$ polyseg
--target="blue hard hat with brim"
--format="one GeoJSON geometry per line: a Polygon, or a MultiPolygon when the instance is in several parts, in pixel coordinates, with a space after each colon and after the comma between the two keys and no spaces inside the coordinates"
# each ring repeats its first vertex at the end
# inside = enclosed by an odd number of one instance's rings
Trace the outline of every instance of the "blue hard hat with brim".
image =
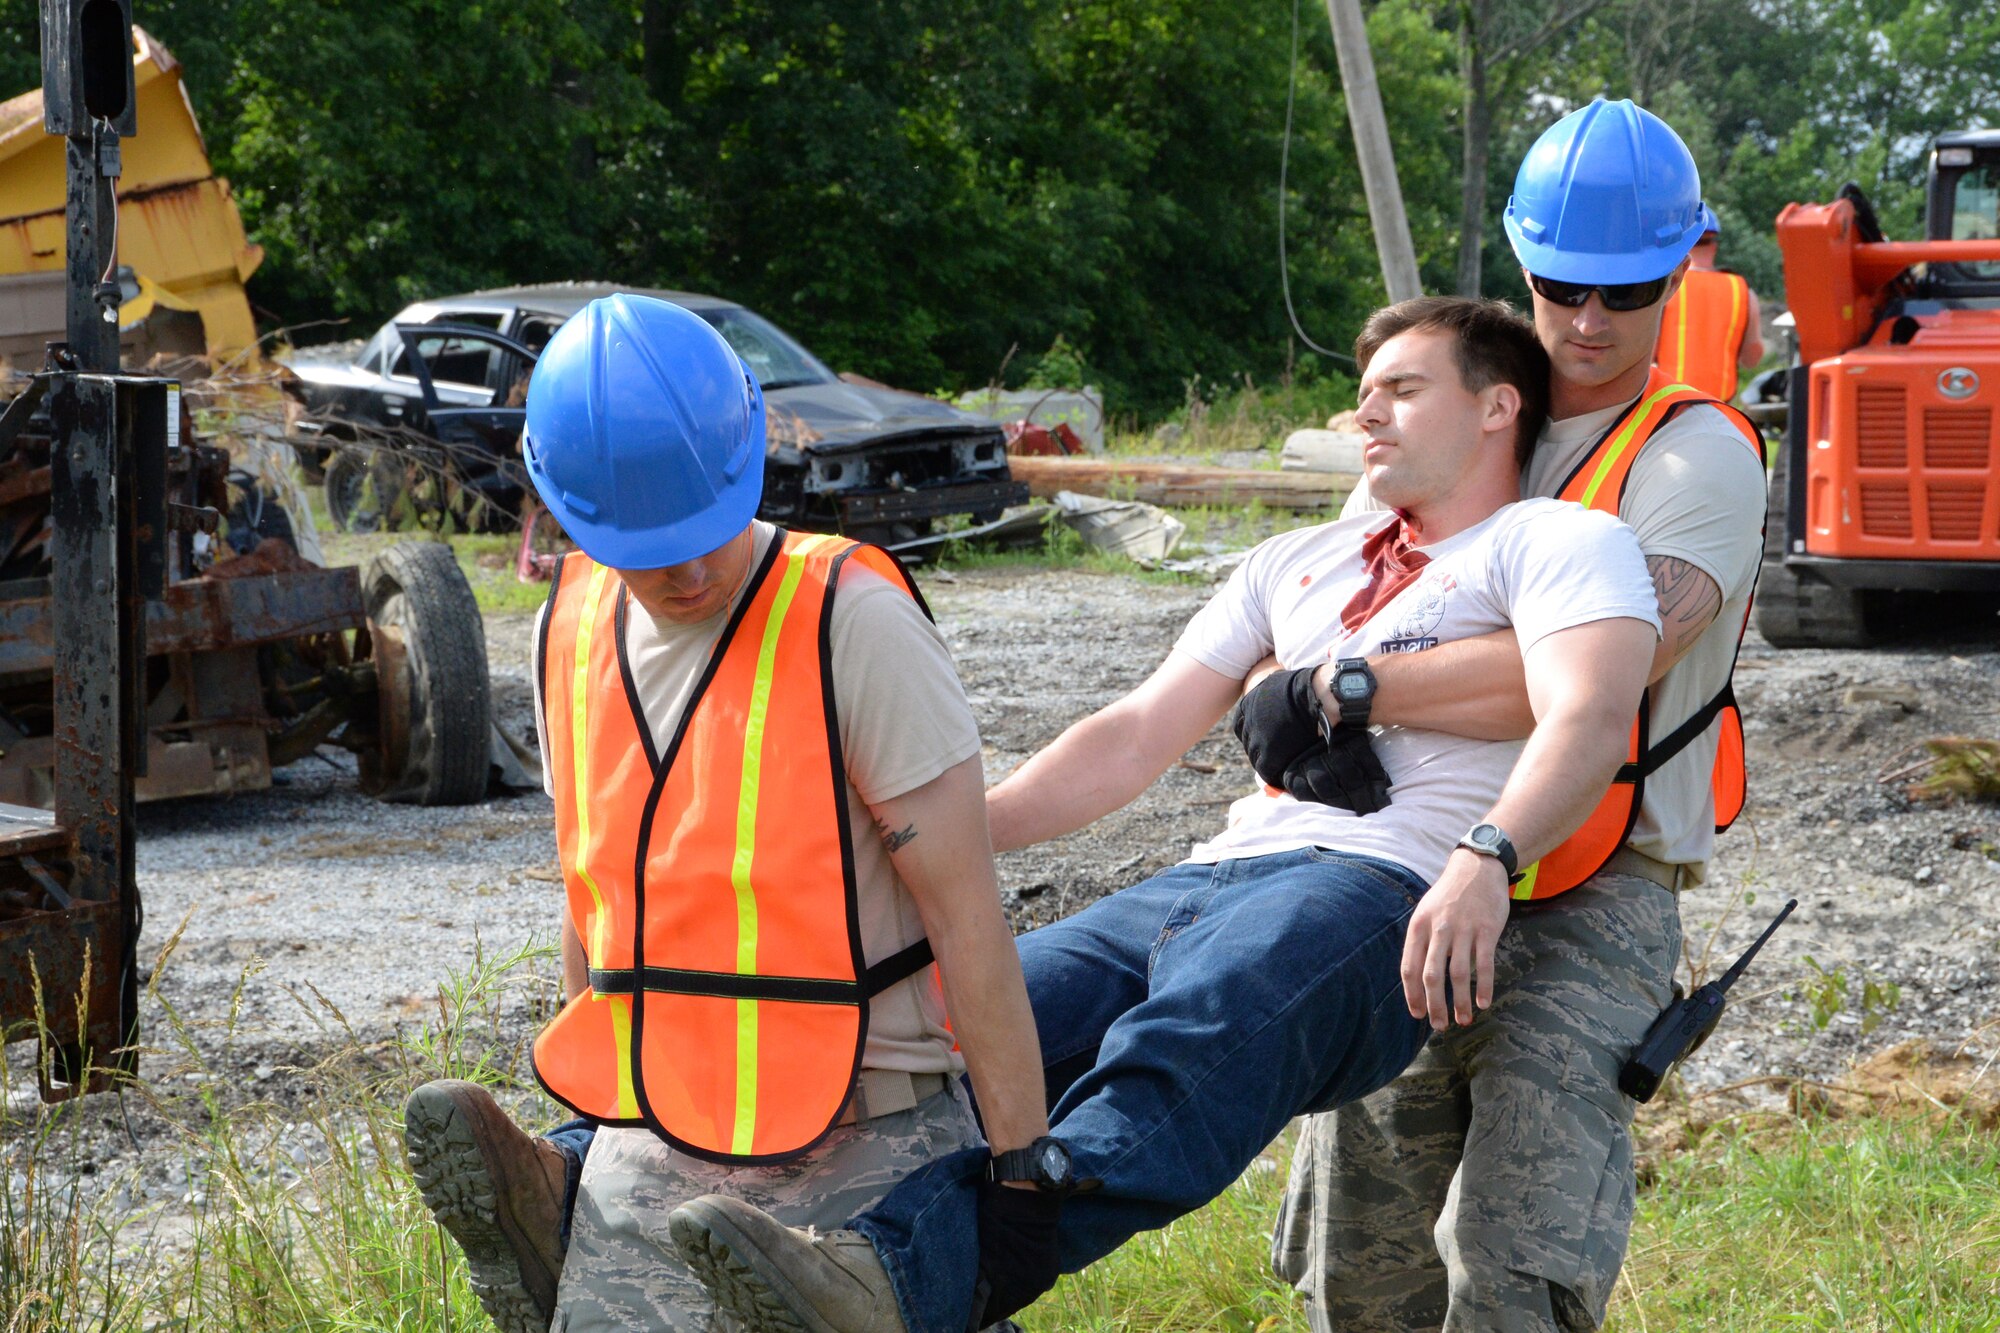
{"type": "Polygon", "coordinates": [[[1666,123],[1628,100],[1608,101],[1599,97],[1545,131],[1522,160],[1503,221],[1517,257],[1530,273],[1559,281],[1596,284],[1645,282],[1670,274],[1698,241],[1708,214],[1702,202],[1698,168],[1682,140],[1666,123]]]}
{"type": "Polygon", "coordinates": [[[689,310],[657,298],[620,294],[592,301],[562,326],[545,347],[530,380],[522,444],[529,478],[564,531],[594,562],[618,569],[657,569],[695,559],[719,548],[750,525],[761,499],[766,438],[765,404],[757,379],[717,330],[689,310]]]}

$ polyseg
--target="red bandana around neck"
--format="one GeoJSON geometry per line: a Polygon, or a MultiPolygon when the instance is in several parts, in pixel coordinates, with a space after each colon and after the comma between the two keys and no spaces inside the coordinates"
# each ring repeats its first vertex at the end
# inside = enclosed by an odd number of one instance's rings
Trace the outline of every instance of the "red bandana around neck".
{"type": "Polygon", "coordinates": [[[1342,625],[1350,633],[1356,631],[1414,580],[1429,562],[1429,557],[1415,548],[1421,536],[1419,528],[1407,514],[1398,511],[1397,520],[1371,535],[1364,541],[1363,556],[1368,582],[1349,602],[1342,612],[1342,625]]]}

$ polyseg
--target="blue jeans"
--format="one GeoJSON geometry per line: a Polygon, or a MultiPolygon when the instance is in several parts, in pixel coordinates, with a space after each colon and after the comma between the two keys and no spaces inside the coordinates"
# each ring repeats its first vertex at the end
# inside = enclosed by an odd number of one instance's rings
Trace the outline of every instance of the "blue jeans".
{"type": "MultiPolygon", "coordinates": [[[[1069,1145],[1078,1179],[1098,1178],[1102,1186],[1064,1202],[1059,1229],[1060,1266],[1077,1272],[1141,1231],[1158,1228],[1220,1195],[1296,1116],[1353,1102],[1390,1082],[1421,1050],[1429,1028],[1406,1011],[1400,980],[1401,953],[1411,912],[1427,886],[1409,870],[1374,858],[1310,849],[1204,865],[1182,864],[1017,941],[1044,1057],[1053,1134],[1069,1145]]],[[[888,1272],[910,1333],[965,1333],[979,1315],[977,1186],[988,1156],[983,1147],[950,1154],[914,1171],[852,1225],[869,1237],[888,1272]]]]}

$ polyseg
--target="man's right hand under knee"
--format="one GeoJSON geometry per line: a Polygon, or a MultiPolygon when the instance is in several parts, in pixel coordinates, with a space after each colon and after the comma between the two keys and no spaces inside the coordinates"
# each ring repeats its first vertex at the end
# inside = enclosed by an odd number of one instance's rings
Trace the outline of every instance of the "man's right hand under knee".
{"type": "Polygon", "coordinates": [[[1057,1228],[1064,1196],[1031,1188],[1020,1188],[987,1180],[978,1186],[979,1274],[987,1296],[977,1319],[981,1327],[990,1326],[1033,1303],[1054,1285],[1059,1276],[1057,1228]]]}

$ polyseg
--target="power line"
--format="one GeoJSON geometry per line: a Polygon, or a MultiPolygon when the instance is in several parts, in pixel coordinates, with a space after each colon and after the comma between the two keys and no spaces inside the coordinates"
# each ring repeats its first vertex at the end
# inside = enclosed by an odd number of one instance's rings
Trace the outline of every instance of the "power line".
{"type": "Polygon", "coordinates": [[[1306,333],[1296,312],[1289,286],[1289,269],[1286,239],[1286,219],[1289,152],[1292,137],[1293,115],[1299,55],[1299,13],[1301,0],[1293,0],[1291,47],[1284,133],[1282,143],[1278,206],[1278,244],[1281,284],[1286,311],[1295,334],[1311,350],[1323,356],[1358,366],[1353,356],[1323,347],[1306,333]]]}

